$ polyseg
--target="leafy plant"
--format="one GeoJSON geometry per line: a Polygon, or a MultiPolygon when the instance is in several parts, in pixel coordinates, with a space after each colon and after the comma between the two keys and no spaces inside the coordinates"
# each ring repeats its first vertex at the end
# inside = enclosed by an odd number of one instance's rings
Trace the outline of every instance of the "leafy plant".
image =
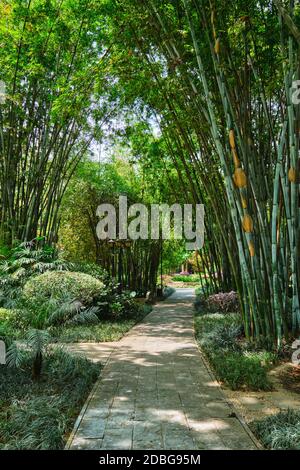
{"type": "Polygon", "coordinates": [[[267,371],[276,361],[276,355],[267,351],[255,351],[247,349],[247,342],[243,342],[243,328],[239,314],[203,314],[197,315],[195,321],[196,337],[202,350],[207,356],[219,379],[232,389],[269,390],[273,387],[267,377],[267,371]]]}
{"type": "Polygon", "coordinates": [[[210,351],[208,353],[214,368],[220,380],[225,382],[232,390],[246,389],[251,390],[271,390],[272,386],[267,377],[267,370],[266,363],[264,366],[262,363],[259,356],[254,355],[250,356],[241,354],[236,352],[225,352],[222,354],[215,354],[210,351]]]}
{"type": "Polygon", "coordinates": [[[98,265],[94,263],[74,262],[72,262],[72,270],[75,272],[79,272],[87,274],[97,279],[107,285],[111,282],[109,275],[105,269],[98,265]]]}
{"type": "Polygon", "coordinates": [[[177,282],[192,283],[199,282],[200,280],[200,276],[195,274],[187,275],[176,274],[172,279],[172,281],[177,282]]]}
{"type": "Polygon", "coordinates": [[[50,271],[43,274],[33,277],[24,285],[23,294],[24,300],[30,304],[38,304],[51,299],[59,300],[68,295],[86,305],[90,305],[97,297],[100,297],[105,285],[100,281],[87,274],[67,271],[64,272],[50,271]]]}
{"type": "Polygon", "coordinates": [[[262,442],[267,448],[275,450],[300,450],[300,412],[288,409],[290,410],[280,412],[280,413],[252,423],[252,428],[262,442]]]}
{"type": "Polygon", "coordinates": [[[59,271],[68,270],[72,265],[59,258],[58,253],[55,249],[51,248],[44,244],[39,246],[40,241],[36,239],[29,242],[22,243],[9,252],[9,256],[0,260],[0,305],[9,308],[13,308],[17,306],[22,293],[23,286],[31,276],[43,273],[47,271],[59,271]]]}
{"type": "Polygon", "coordinates": [[[237,293],[233,291],[227,293],[219,293],[208,296],[206,300],[207,309],[211,312],[235,312],[239,311],[240,306],[239,305],[239,301],[237,293]]]}
{"type": "Polygon", "coordinates": [[[95,342],[118,341],[139,321],[143,319],[151,310],[151,306],[145,305],[136,310],[135,315],[128,316],[126,315],[118,319],[112,318],[103,319],[99,322],[91,325],[87,324],[72,325],[72,324],[56,327],[52,327],[48,330],[54,341],[69,343],[80,342],[95,342]]]}
{"type": "Polygon", "coordinates": [[[206,338],[207,344],[211,342],[211,348],[219,349],[218,348],[228,351],[237,351],[237,352],[241,350],[241,346],[238,340],[243,334],[243,329],[242,325],[237,325],[233,324],[225,325],[218,325],[211,331],[207,333],[206,338]]]}
{"type": "Polygon", "coordinates": [[[98,378],[101,366],[78,356],[73,356],[57,349],[45,357],[43,365],[43,380],[37,381],[33,380],[30,373],[32,369],[32,358],[30,352],[25,351],[22,363],[22,368],[14,369],[0,365],[0,449],[13,449],[26,450],[30,449],[43,450],[63,449],[67,435],[71,430],[75,420],[94,383],[98,378]]]}
{"type": "Polygon", "coordinates": [[[17,337],[19,333],[23,334],[27,326],[25,322],[21,311],[14,309],[8,309],[0,308],[0,339],[9,340],[17,337]]]}
{"type": "MultiPolygon", "coordinates": [[[[47,331],[37,330],[30,330],[27,335],[27,347],[30,353],[32,360],[32,376],[35,381],[40,378],[42,370],[43,359],[46,352],[50,340],[50,336],[47,331]]],[[[16,345],[15,341],[8,349],[7,354],[7,365],[10,367],[20,367],[22,363],[24,356],[24,351],[16,345]]]]}

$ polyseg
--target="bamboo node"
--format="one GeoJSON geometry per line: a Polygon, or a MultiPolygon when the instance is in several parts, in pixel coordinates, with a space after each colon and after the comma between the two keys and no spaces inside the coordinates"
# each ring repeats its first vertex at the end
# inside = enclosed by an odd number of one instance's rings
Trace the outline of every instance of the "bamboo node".
{"type": "Polygon", "coordinates": [[[243,196],[241,199],[243,209],[246,209],[247,207],[247,201],[243,196]]]}

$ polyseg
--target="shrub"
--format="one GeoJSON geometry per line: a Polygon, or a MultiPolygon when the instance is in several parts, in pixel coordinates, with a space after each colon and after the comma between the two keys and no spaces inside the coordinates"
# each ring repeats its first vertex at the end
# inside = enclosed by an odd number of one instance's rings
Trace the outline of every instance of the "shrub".
{"type": "Polygon", "coordinates": [[[252,423],[252,428],[266,448],[277,450],[300,450],[300,412],[292,410],[288,410],[280,412],[280,413],[252,423]]]}
{"type": "Polygon", "coordinates": [[[69,270],[71,265],[59,257],[59,253],[57,251],[46,244],[43,236],[40,240],[36,239],[29,242],[24,242],[11,251],[7,257],[0,262],[0,275],[12,274],[15,279],[21,281],[29,277],[33,274],[37,274],[45,272],[49,270],[69,270]]]}
{"type": "MultiPolygon", "coordinates": [[[[35,379],[39,379],[42,372],[42,368],[44,356],[46,354],[47,350],[50,340],[50,336],[47,331],[39,330],[30,330],[27,334],[27,356],[29,352],[32,358],[32,377],[35,379]]],[[[7,352],[7,365],[10,367],[19,367],[23,360],[24,353],[23,349],[19,348],[16,342],[13,342],[9,348],[7,352]]]]}
{"type": "Polygon", "coordinates": [[[115,320],[123,318],[130,318],[135,317],[140,315],[144,307],[138,303],[135,299],[135,293],[133,292],[126,291],[121,293],[116,292],[112,292],[110,298],[108,299],[109,305],[107,310],[102,312],[102,317],[107,319],[111,319],[115,320]]]}
{"type": "Polygon", "coordinates": [[[21,312],[17,310],[8,309],[0,308],[0,339],[12,339],[16,338],[17,330],[24,330],[25,326],[23,321],[21,312]]]}
{"type": "Polygon", "coordinates": [[[25,285],[23,291],[23,298],[28,302],[32,304],[38,304],[47,300],[53,299],[58,300],[65,300],[66,297],[79,301],[85,305],[90,305],[96,298],[100,296],[105,287],[103,283],[88,274],[66,271],[59,272],[53,271],[49,271],[40,275],[32,277],[25,285]]]}
{"type": "Polygon", "coordinates": [[[77,263],[72,263],[72,271],[79,272],[91,275],[93,277],[101,281],[105,284],[107,285],[110,281],[108,273],[105,269],[98,265],[93,263],[87,263],[79,262],[77,263]]]}
{"type": "Polygon", "coordinates": [[[220,312],[224,313],[231,312],[237,312],[239,309],[239,303],[237,293],[233,291],[227,293],[220,293],[211,295],[206,299],[206,303],[207,309],[211,312],[220,312]]]}
{"type": "Polygon", "coordinates": [[[228,352],[224,354],[210,354],[213,366],[220,380],[221,380],[233,390],[236,390],[244,388],[251,390],[270,390],[272,387],[267,377],[267,368],[261,364],[260,357],[253,354],[252,356],[245,355],[235,352],[228,352]]]}
{"type": "Polygon", "coordinates": [[[191,274],[188,273],[184,274],[178,274],[172,277],[172,281],[177,282],[191,283],[200,282],[200,276],[196,274],[191,274]]]}
{"type": "Polygon", "coordinates": [[[23,289],[22,296],[19,302],[19,306],[23,312],[23,323],[29,327],[40,329],[46,328],[47,326],[63,324],[76,319],[80,322],[84,320],[87,322],[95,319],[94,312],[90,312],[92,307],[102,296],[106,295],[106,288],[102,282],[87,274],[67,271],[49,271],[40,275],[32,277],[27,281],[23,289]]]}
{"type": "Polygon", "coordinates": [[[25,242],[15,248],[8,253],[7,257],[0,260],[0,306],[7,308],[17,308],[24,284],[33,276],[49,271],[57,271],[70,270],[72,265],[66,262],[58,256],[59,254],[56,250],[46,245],[43,237],[32,240],[29,242],[25,242]]]}
{"type": "Polygon", "coordinates": [[[13,275],[9,274],[4,275],[0,273],[0,306],[9,309],[14,308],[20,297],[22,291],[21,284],[20,280],[13,275]]]}
{"type": "Polygon", "coordinates": [[[239,341],[238,343],[238,338],[242,335],[243,331],[242,325],[230,324],[221,324],[216,326],[214,329],[207,334],[206,339],[207,343],[211,343],[211,347],[214,349],[222,349],[228,351],[240,351],[241,347],[239,341]]]}
{"type": "Polygon", "coordinates": [[[0,324],[4,322],[8,322],[12,320],[12,319],[15,315],[15,312],[13,310],[2,308],[0,308],[0,324]]]}

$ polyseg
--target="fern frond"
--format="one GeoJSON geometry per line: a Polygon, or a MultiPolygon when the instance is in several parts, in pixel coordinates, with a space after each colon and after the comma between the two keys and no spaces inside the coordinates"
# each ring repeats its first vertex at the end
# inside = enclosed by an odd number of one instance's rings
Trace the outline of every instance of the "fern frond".
{"type": "Polygon", "coordinates": [[[77,325],[88,325],[95,324],[99,323],[99,319],[97,315],[98,311],[99,311],[97,307],[92,307],[88,309],[75,315],[72,319],[67,322],[68,324],[77,325]]]}
{"type": "Polygon", "coordinates": [[[55,310],[53,311],[49,317],[48,322],[49,325],[55,325],[64,323],[69,319],[73,317],[78,314],[81,310],[83,306],[83,305],[80,301],[68,300],[65,302],[55,310]]]}
{"type": "Polygon", "coordinates": [[[8,367],[14,367],[19,368],[21,365],[24,359],[25,355],[24,350],[23,350],[17,346],[16,342],[13,342],[9,347],[6,354],[6,363],[8,367]]]}
{"type": "Polygon", "coordinates": [[[48,331],[43,330],[33,329],[28,332],[27,339],[28,346],[32,349],[33,353],[36,354],[43,353],[45,349],[48,345],[51,339],[51,337],[48,331]]]}

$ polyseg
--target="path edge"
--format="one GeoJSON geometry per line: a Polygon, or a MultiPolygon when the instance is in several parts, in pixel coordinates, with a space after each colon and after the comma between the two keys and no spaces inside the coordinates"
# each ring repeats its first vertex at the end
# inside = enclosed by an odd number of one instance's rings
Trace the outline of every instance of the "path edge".
{"type": "Polygon", "coordinates": [[[80,412],[75,422],[71,432],[64,447],[64,450],[70,450],[71,446],[73,442],[79,427],[88,407],[96,392],[99,386],[104,369],[106,368],[110,361],[111,357],[117,346],[111,351],[111,352],[108,358],[104,363],[102,368],[101,368],[99,376],[96,381],[91,390],[85,402],[82,407],[80,412]]]}
{"type": "Polygon", "coordinates": [[[71,446],[73,442],[79,427],[91,400],[92,400],[101,380],[102,375],[104,370],[107,366],[110,360],[112,355],[117,348],[121,341],[127,336],[145,320],[147,316],[151,314],[156,305],[160,302],[157,303],[157,304],[153,305],[151,311],[146,314],[143,318],[138,321],[117,341],[115,346],[112,350],[108,358],[101,369],[100,373],[87,398],[81,409],[81,410],[74,424],[71,432],[68,438],[64,447],[64,450],[70,450],[71,446]]]}
{"type": "Polygon", "coordinates": [[[134,330],[140,323],[146,319],[148,315],[152,312],[156,304],[152,306],[151,311],[145,315],[142,319],[138,320],[118,341],[115,341],[116,345],[112,350],[108,358],[101,369],[100,373],[87,398],[81,409],[81,410],[74,424],[71,432],[68,438],[64,447],[64,450],[70,450],[73,440],[84,416],[89,404],[93,397],[99,385],[103,371],[109,362],[112,354],[117,348],[122,339],[130,334],[132,330],[134,330]]]}
{"type": "MultiPolygon", "coordinates": [[[[259,450],[266,450],[261,443],[257,438],[250,428],[242,416],[238,411],[231,400],[227,396],[224,392],[222,384],[217,378],[213,369],[195,337],[195,327],[194,328],[194,340],[197,348],[199,352],[205,366],[212,379],[217,382],[223,395],[226,402],[231,409],[242,426],[246,432],[257,448],[259,450]]],[[[195,326],[195,321],[193,325],[195,326]]]]}

